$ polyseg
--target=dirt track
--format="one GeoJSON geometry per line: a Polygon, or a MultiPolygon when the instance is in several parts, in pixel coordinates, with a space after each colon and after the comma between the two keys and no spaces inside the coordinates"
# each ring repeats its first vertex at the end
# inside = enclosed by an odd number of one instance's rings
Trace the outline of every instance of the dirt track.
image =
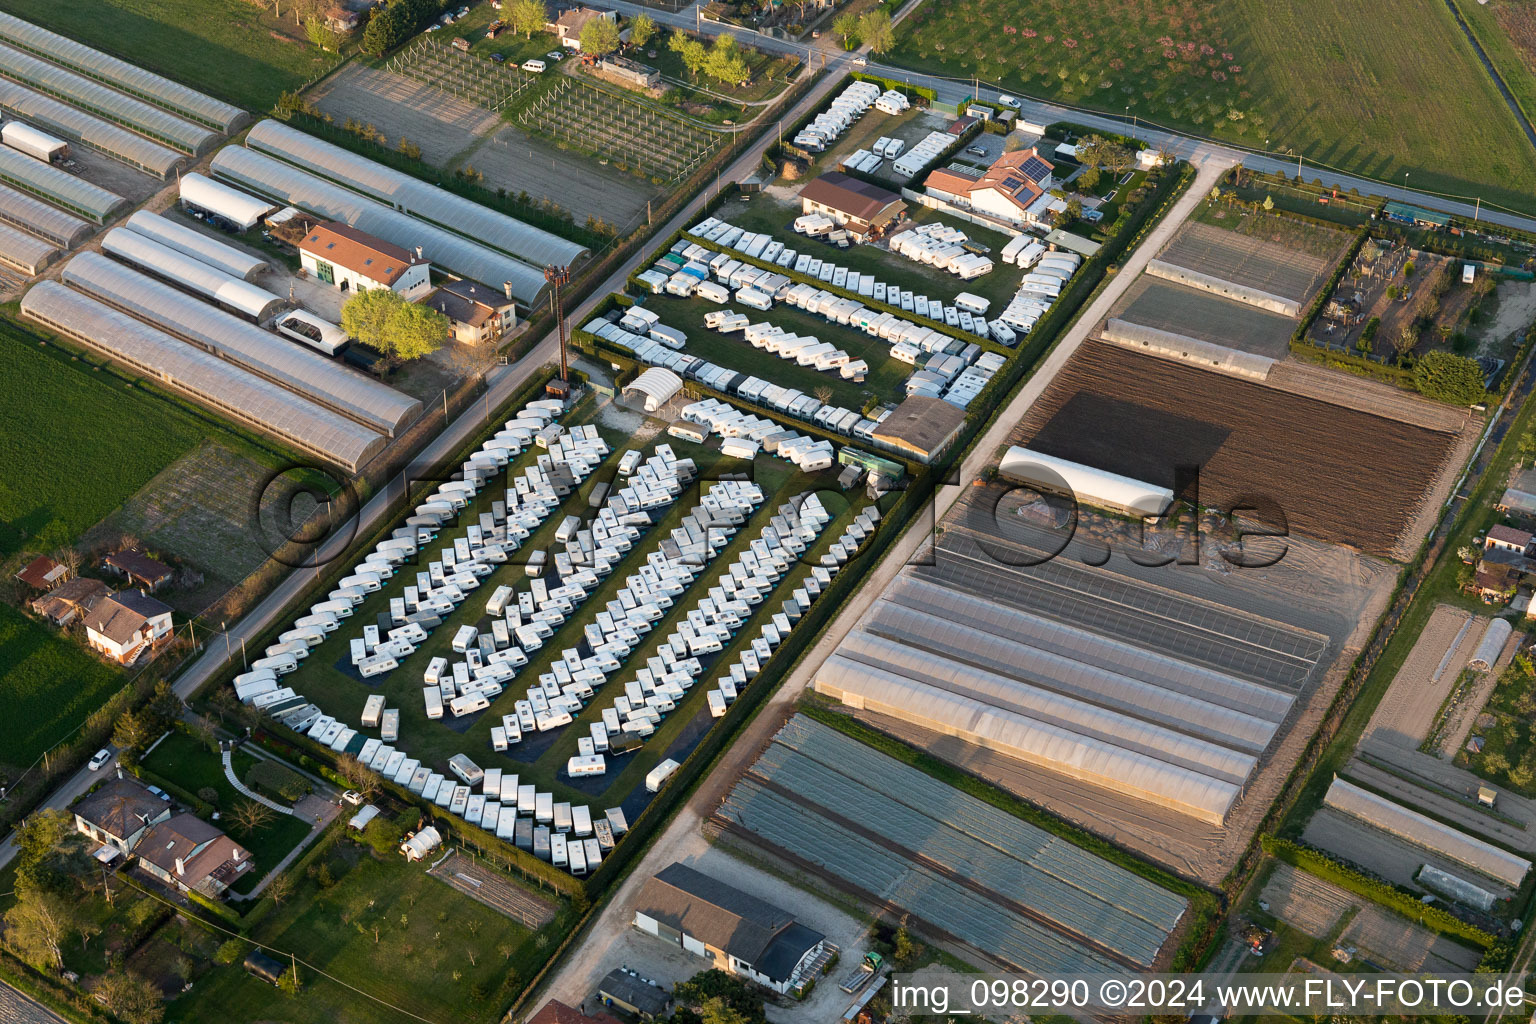
{"type": "Polygon", "coordinates": [[[1441,604],[1434,611],[1372,717],[1365,733],[1365,739],[1416,747],[1428,736],[1439,711],[1481,635],[1480,621],[1461,609],[1441,604]]]}

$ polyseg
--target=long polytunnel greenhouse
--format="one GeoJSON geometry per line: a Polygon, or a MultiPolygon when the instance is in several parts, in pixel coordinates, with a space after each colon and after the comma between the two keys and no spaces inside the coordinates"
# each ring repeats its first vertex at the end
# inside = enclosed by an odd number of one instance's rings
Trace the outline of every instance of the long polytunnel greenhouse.
{"type": "Polygon", "coordinates": [[[854,828],[917,857],[935,861],[974,884],[1027,906],[1036,917],[1142,966],[1150,966],[1185,911],[1184,899],[1134,874],[800,714],[785,724],[750,770],[752,775],[804,803],[831,810],[854,828]]]}
{"type": "Polygon", "coordinates": [[[258,321],[275,314],[284,304],[284,299],[244,280],[223,272],[182,252],[167,247],[152,239],[123,227],[116,227],[102,238],[103,251],[215,300],[258,321]]]}
{"type": "Polygon", "coordinates": [[[276,120],[266,119],[253,126],[246,139],[247,146],[273,155],[369,195],[407,213],[476,239],[540,268],[553,264],[566,266],[588,251],[583,246],[495,211],[470,200],[299,131],[276,120]]]}
{"type": "Polygon", "coordinates": [[[86,77],[8,46],[0,45],[0,74],[108,120],[125,126],[162,144],[196,155],[206,151],[219,138],[216,133],[205,127],[193,124],[160,108],[93,81],[86,77]]]}
{"type": "Polygon", "coordinates": [[[39,273],[60,254],[58,248],[46,241],[6,225],[0,223],[0,263],[29,276],[39,273]]]}
{"type": "Polygon", "coordinates": [[[275,208],[273,204],[232,188],[196,172],[188,172],[180,176],[179,196],[183,203],[227,220],[241,230],[248,230],[275,208]]]}
{"type": "Polygon", "coordinates": [[[240,186],[356,228],[414,252],[419,245],[428,261],[453,273],[496,289],[510,282],[513,297],[527,307],[536,304],[547,286],[542,270],[439,227],[413,217],[263,153],[237,146],[227,146],[213,156],[210,172],[240,186]]]}
{"type": "Polygon", "coordinates": [[[52,98],[25,86],[6,80],[0,80],[0,109],[57,135],[96,150],[131,167],[163,179],[168,177],[186,161],[185,155],[80,109],[52,98]]]}
{"type": "Polygon", "coordinates": [[[1221,824],[1290,709],[1292,695],[955,590],[908,574],[899,578],[816,672],[815,689],[846,704],[949,735],[1035,765],[1210,822],[1221,824]]]}
{"type": "Polygon", "coordinates": [[[243,369],[53,281],[41,281],[22,297],[21,314],[55,332],[88,346],[133,369],[188,394],[217,411],[277,437],[303,453],[315,456],[353,473],[386,446],[384,436],[243,369]]]}
{"type": "Polygon", "coordinates": [[[0,38],[18,48],[53,61],[124,92],[148,101],[227,134],[245,122],[246,114],[241,108],[219,100],[4,12],[0,12],[0,38]]]}
{"type": "Polygon", "coordinates": [[[81,215],[99,224],[105,222],[117,208],[127,202],[124,198],[71,174],[4,146],[0,146],[0,180],[24,192],[39,196],[67,210],[81,215]]]}
{"type": "Polygon", "coordinates": [[[182,253],[232,276],[249,281],[268,264],[265,259],[241,250],[189,227],[147,210],[139,210],[132,214],[122,225],[137,233],[143,235],[166,247],[182,253]]]}
{"type": "Polygon", "coordinates": [[[86,222],[51,206],[31,196],[0,184],[0,222],[19,228],[62,247],[72,247],[87,238],[94,230],[86,222]]]}
{"type": "Polygon", "coordinates": [[[415,420],[422,410],[421,402],[264,329],[209,307],[206,303],[93,252],[81,252],[64,267],[61,276],[64,282],[119,310],[130,313],[162,329],[207,348],[271,380],[361,422],[392,435],[415,420]]]}

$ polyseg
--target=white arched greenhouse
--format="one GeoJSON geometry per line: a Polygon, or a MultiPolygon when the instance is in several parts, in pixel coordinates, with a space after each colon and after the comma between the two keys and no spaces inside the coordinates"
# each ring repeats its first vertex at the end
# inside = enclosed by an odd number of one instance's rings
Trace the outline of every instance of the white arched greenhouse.
{"type": "Polygon", "coordinates": [[[102,249],[119,258],[208,297],[259,322],[277,313],[286,300],[244,280],[233,276],[127,228],[119,227],[109,231],[102,239],[102,249]]]}

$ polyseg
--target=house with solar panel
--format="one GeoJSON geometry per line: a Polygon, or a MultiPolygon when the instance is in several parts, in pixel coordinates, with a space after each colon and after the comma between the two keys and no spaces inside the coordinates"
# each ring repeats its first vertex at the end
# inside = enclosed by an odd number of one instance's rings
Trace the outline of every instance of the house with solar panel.
{"type": "Polygon", "coordinates": [[[645,882],[636,905],[634,924],[640,930],[673,943],[694,954],[712,960],[715,967],[746,978],[781,994],[790,991],[810,970],[825,946],[826,936],[796,921],[792,914],[682,863],[673,863],[645,882]]]}
{"type": "Polygon", "coordinates": [[[958,208],[977,212],[1016,226],[1024,226],[1046,221],[1058,204],[1063,210],[1066,204],[1049,193],[1055,183],[1053,166],[1039,155],[1035,147],[1005,153],[983,172],[977,173],[962,165],[934,169],[925,180],[925,193],[958,208]]]}

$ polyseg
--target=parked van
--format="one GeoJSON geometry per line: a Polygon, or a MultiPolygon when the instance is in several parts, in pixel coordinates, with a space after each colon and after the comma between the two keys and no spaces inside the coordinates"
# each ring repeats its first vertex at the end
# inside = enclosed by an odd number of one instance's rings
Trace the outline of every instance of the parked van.
{"type": "Polygon", "coordinates": [[[543,73],[547,68],[546,62],[538,59],[529,59],[522,63],[521,68],[523,71],[533,73],[543,73]]]}

